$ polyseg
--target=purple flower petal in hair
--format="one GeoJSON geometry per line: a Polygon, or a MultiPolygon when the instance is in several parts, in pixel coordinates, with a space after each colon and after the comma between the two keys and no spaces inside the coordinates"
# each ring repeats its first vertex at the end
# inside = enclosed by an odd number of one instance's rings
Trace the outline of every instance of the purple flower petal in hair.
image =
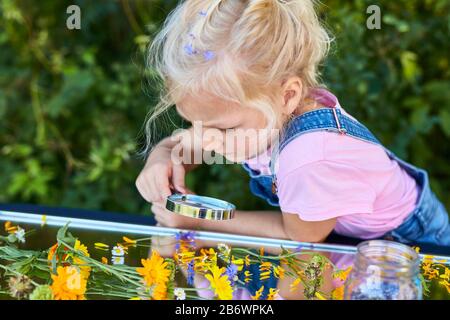
{"type": "Polygon", "coordinates": [[[207,15],[207,11],[203,10],[202,9],[199,13],[199,15],[204,16],[206,16],[207,15]]]}
{"type": "Polygon", "coordinates": [[[208,61],[214,58],[214,56],[215,56],[213,51],[207,50],[208,51],[204,51],[203,54],[203,55],[205,59],[206,60],[208,61]]]}
{"type": "Polygon", "coordinates": [[[198,53],[197,52],[193,47],[192,44],[188,44],[184,46],[184,48],[185,52],[189,55],[193,55],[198,53]]]}

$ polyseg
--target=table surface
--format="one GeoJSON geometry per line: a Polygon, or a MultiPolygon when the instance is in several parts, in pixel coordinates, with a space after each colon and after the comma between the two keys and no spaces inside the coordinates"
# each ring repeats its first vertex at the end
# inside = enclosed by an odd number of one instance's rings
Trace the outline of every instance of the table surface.
{"type": "MultiPolygon", "coordinates": [[[[55,243],[57,230],[68,223],[71,232],[90,248],[94,248],[94,243],[99,242],[114,245],[121,241],[122,237],[137,238],[152,237],[161,240],[158,249],[169,256],[173,254],[175,235],[185,230],[159,227],[155,226],[155,220],[150,216],[144,216],[69,208],[51,207],[23,204],[0,204],[0,221],[10,221],[19,225],[27,230],[33,229],[35,231],[23,246],[23,248],[37,250],[47,249],[55,243]],[[42,227],[43,215],[46,221],[42,227]]],[[[231,247],[248,248],[278,248],[282,246],[287,249],[303,248],[302,250],[318,252],[326,254],[332,262],[342,268],[352,265],[356,250],[356,245],[360,240],[333,235],[328,238],[326,243],[308,243],[277,239],[244,236],[232,234],[202,231],[196,231],[195,239],[212,246],[219,243],[225,243],[231,247]]],[[[420,244],[422,256],[426,254],[431,254],[437,259],[446,261],[450,265],[450,248],[420,244]]],[[[149,249],[144,247],[131,249],[125,260],[125,264],[132,266],[139,266],[141,258],[148,256],[149,249]]],[[[106,254],[100,251],[90,250],[92,257],[100,259],[106,254]]]]}

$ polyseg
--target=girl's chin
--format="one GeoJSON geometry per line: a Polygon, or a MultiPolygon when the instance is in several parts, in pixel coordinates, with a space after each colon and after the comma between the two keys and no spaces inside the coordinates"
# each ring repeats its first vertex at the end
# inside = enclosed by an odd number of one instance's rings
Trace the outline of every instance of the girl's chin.
{"type": "Polygon", "coordinates": [[[229,161],[233,162],[240,163],[247,160],[251,159],[256,156],[258,155],[254,154],[256,155],[249,155],[251,156],[246,155],[242,155],[230,154],[223,154],[222,156],[229,161]]]}

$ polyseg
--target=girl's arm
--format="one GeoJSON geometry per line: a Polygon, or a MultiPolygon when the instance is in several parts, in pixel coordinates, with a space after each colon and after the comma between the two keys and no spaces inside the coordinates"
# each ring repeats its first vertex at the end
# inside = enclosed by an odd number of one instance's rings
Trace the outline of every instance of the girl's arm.
{"type": "Polygon", "coordinates": [[[236,211],[233,219],[225,221],[214,221],[191,218],[182,216],[171,212],[165,209],[163,202],[153,203],[152,209],[156,220],[163,226],[175,228],[181,228],[197,230],[213,231],[251,236],[293,240],[303,242],[320,242],[324,240],[334,228],[337,219],[314,222],[302,221],[296,214],[286,213],[282,213],[275,211],[236,211]]]}
{"type": "Polygon", "coordinates": [[[334,228],[336,222],[335,218],[330,220],[309,222],[301,220],[297,214],[286,213],[282,213],[275,211],[237,211],[235,215],[234,219],[226,221],[216,221],[202,220],[199,224],[201,229],[252,236],[292,240],[302,242],[320,242],[324,241],[334,228]]]}

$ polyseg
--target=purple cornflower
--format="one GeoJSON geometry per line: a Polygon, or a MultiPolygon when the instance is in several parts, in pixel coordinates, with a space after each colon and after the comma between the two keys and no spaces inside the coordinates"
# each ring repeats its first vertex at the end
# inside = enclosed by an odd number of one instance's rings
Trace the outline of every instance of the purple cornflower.
{"type": "Polygon", "coordinates": [[[234,284],[234,279],[237,274],[238,270],[238,266],[232,263],[228,266],[227,267],[225,273],[230,281],[232,287],[234,284]]]}
{"type": "Polygon", "coordinates": [[[188,285],[192,286],[194,283],[194,260],[191,260],[188,264],[187,273],[188,271],[187,280],[188,285]]]}
{"type": "Polygon", "coordinates": [[[194,246],[195,248],[195,239],[196,233],[195,231],[191,231],[185,232],[180,231],[175,235],[176,243],[176,250],[179,250],[180,248],[180,242],[183,241],[188,242],[194,246]]]}

